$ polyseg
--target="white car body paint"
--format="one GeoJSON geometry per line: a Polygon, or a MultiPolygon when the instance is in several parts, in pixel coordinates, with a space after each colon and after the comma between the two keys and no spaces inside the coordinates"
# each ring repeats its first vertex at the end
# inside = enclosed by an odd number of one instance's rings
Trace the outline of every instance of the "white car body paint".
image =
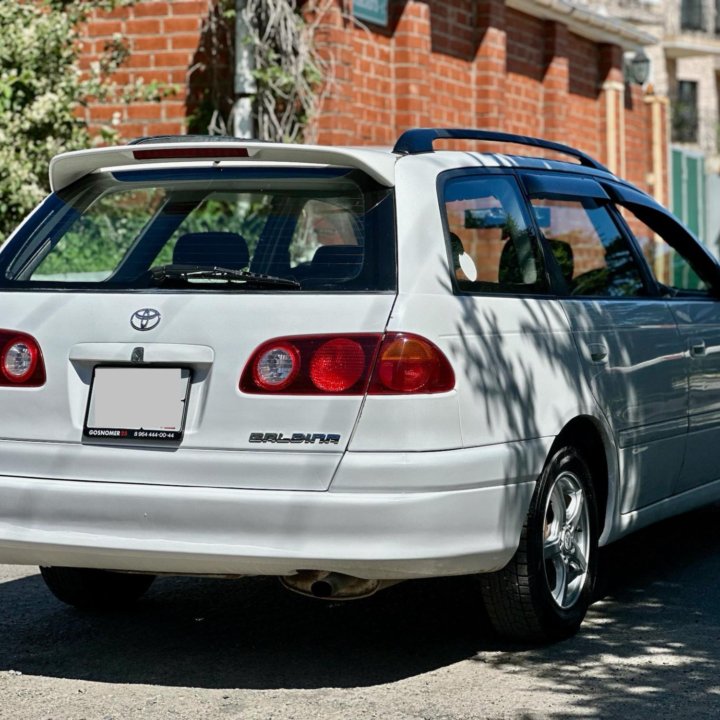
{"type": "MultiPolygon", "coordinates": [[[[396,191],[398,260],[397,292],[338,294],[229,293],[178,295],[147,292],[88,293],[2,291],[3,326],[32,334],[42,349],[49,381],[39,388],[3,387],[0,426],[0,561],[170,573],[290,575],[308,567],[368,578],[393,579],[487,572],[504,567],[515,551],[533,490],[556,437],[576,418],[589,418],[604,442],[609,477],[602,544],[656,520],[720,498],[720,472],[714,470],[697,485],[686,479],[659,487],[653,481],[659,467],[673,466],[682,478],[689,383],[697,390],[703,378],[687,379],[685,335],[691,335],[691,311],[663,301],[649,309],[645,299],[603,303],[544,297],[455,294],[451,285],[444,227],[436,189],[440,173],[459,168],[564,169],[566,164],[530,158],[448,152],[402,157],[384,151],[247,144],[248,159],[170,162],[134,159],[134,148],[90,150],[60,156],[50,165],[53,188],[61,189],[90,172],[109,167],[352,167],[396,191]],[[435,395],[270,396],[242,393],[237,383],[252,351],[270,338],[319,333],[384,333],[416,333],[436,344],[449,360],[456,377],[455,389],[435,395]],[[117,445],[81,439],[93,369],[97,364],[127,361],[135,347],[143,346],[146,362],[182,364],[193,369],[184,439],[177,449],[142,443],[117,445]],[[259,431],[338,433],[338,444],[251,445],[250,434],[259,431]],[[140,333],[130,325],[131,314],[149,306],[163,316],[156,329],[140,333]],[[590,355],[596,344],[607,343],[611,361],[597,366],[590,355]]],[[[706,438],[693,446],[693,467],[715,467],[716,444],[706,438]]],[[[713,323],[720,327],[718,305],[706,305],[713,323]]],[[[707,339],[709,354],[720,348],[720,334],[707,339]]],[[[176,144],[152,144],[141,149],[178,148],[176,144]]],[[[718,384],[714,369],[707,383],[718,384]]]]}

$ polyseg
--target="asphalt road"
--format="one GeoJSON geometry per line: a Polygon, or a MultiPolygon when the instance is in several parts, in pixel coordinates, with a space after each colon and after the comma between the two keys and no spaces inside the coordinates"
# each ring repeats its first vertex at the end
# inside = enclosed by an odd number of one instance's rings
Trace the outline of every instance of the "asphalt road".
{"type": "Polygon", "coordinates": [[[413,582],[393,587],[366,601],[330,605],[292,595],[270,579],[225,580],[160,578],[133,612],[104,615],[83,614],[61,605],[47,592],[35,568],[0,566],[0,719],[127,720],[137,718],[283,718],[319,720],[325,718],[458,720],[468,718],[718,718],[720,707],[720,505],[661,524],[622,541],[604,552],[605,590],[577,637],[547,648],[525,648],[502,643],[491,634],[480,607],[473,579],[413,582]]]}

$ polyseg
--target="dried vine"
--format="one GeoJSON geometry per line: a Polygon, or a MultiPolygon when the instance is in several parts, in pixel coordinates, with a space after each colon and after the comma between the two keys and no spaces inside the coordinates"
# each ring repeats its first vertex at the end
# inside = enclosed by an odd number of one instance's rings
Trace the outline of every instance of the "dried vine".
{"type": "Polygon", "coordinates": [[[314,45],[315,32],[335,0],[323,0],[307,3],[307,16],[313,19],[307,22],[298,12],[296,0],[247,0],[243,15],[252,49],[256,87],[254,112],[258,137],[265,140],[284,141],[312,141],[314,133],[311,121],[318,113],[332,80],[332,60],[321,57],[314,45]]]}

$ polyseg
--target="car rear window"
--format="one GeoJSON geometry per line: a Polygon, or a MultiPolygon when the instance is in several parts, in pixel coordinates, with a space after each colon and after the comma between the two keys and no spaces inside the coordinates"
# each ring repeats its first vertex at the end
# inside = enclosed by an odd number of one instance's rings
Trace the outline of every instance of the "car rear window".
{"type": "Polygon", "coordinates": [[[244,289],[318,291],[393,291],[397,284],[394,203],[393,191],[379,185],[359,171],[337,168],[257,168],[148,169],[96,173],[58,194],[47,210],[36,213],[0,254],[0,284],[6,288],[108,289],[234,291],[244,289]]]}

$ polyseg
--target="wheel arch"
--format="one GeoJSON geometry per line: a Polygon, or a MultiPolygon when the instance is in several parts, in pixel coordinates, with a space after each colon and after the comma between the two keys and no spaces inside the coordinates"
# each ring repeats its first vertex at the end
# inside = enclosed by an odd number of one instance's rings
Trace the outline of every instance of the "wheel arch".
{"type": "Polygon", "coordinates": [[[571,445],[581,452],[589,467],[595,492],[597,497],[600,545],[604,544],[612,531],[614,511],[617,491],[617,457],[611,435],[600,421],[590,415],[582,415],[574,418],[565,425],[552,444],[548,457],[549,458],[561,447],[571,445]]]}

